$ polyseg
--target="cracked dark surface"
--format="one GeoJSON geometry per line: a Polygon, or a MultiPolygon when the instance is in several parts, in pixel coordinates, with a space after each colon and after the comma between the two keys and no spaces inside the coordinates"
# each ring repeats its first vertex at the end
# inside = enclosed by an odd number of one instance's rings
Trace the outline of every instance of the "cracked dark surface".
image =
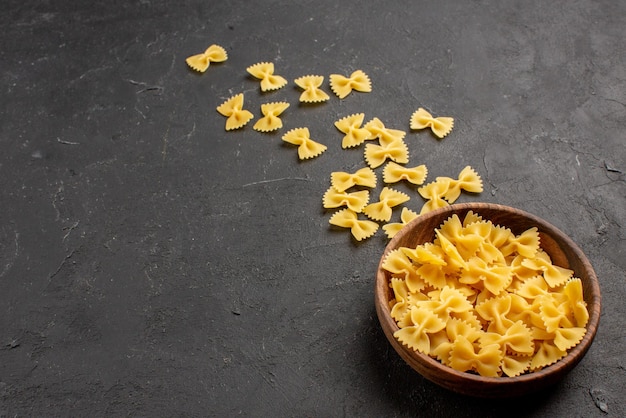
{"type": "MultiPolygon", "coordinates": [[[[503,416],[625,416],[626,231],[626,66],[626,3],[613,1],[527,2],[459,1],[422,3],[301,1],[221,2],[44,2],[8,0],[0,13],[2,98],[0,110],[0,313],[0,416],[503,416]],[[465,165],[472,165],[484,179],[485,191],[477,196],[463,195],[460,201],[486,201],[514,206],[545,218],[575,239],[593,263],[603,291],[603,315],[595,343],[578,367],[553,389],[512,403],[464,398],[434,386],[410,370],[390,347],[380,329],[373,305],[374,271],[387,240],[382,232],[358,246],[346,232],[330,228],[321,201],[332,171],[351,171],[364,166],[362,148],[342,151],[334,120],[361,111],[407,133],[411,164],[427,164],[429,181],[438,176],[455,176],[465,165]],[[349,73],[360,68],[372,78],[373,91],[314,106],[301,106],[292,79],[307,74],[349,73]],[[245,92],[247,108],[258,117],[260,103],[285,99],[292,104],[282,117],[286,127],[277,134],[261,134],[248,127],[229,133],[215,107],[238,92],[245,92]],[[409,132],[408,117],[419,107],[456,118],[454,131],[441,141],[426,132],[409,132]],[[298,162],[294,149],[280,142],[285,130],[308,125],[313,137],[330,148],[312,161],[298,162]],[[276,92],[263,94],[244,68],[259,61],[272,61],[291,84],[276,92]],[[230,58],[198,75],[187,68],[184,59],[214,43],[225,46],[230,58]]],[[[423,201],[413,188],[398,186],[413,197],[407,206],[418,211],[423,201]]]]}

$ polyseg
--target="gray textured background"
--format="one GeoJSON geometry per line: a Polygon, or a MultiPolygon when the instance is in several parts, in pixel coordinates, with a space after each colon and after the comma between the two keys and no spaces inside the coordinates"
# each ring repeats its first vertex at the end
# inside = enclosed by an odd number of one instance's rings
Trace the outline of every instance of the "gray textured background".
{"type": "MultiPolygon", "coordinates": [[[[442,1],[438,2],[276,1],[4,1],[0,15],[0,200],[0,416],[479,416],[625,416],[625,332],[626,110],[626,1],[442,1]],[[588,255],[600,279],[605,305],[597,339],[582,363],[551,391],[513,402],[486,401],[458,396],[432,385],[408,368],[391,348],[380,329],[373,305],[374,272],[387,240],[382,232],[358,245],[346,231],[331,228],[320,202],[332,171],[352,171],[364,166],[362,148],[342,151],[334,120],[360,111],[406,132],[412,165],[427,164],[431,181],[438,176],[456,176],[465,165],[472,165],[484,179],[485,191],[477,196],[463,195],[460,201],[485,201],[515,206],[547,219],[572,237],[588,255]],[[350,73],[360,68],[372,78],[373,92],[301,107],[292,79],[307,74],[350,73]],[[283,117],[285,128],[274,134],[259,134],[250,125],[237,132],[224,132],[224,119],[214,108],[238,92],[245,92],[246,107],[258,117],[260,103],[285,99],[292,104],[283,117]],[[312,161],[298,162],[294,148],[281,143],[281,135],[288,129],[308,125],[313,138],[328,145],[327,152],[312,161]],[[455,130],[442,141],[427,132],[409,132],[409,117],[419,106],[455,119],[455,130]],[[265,95],[244,68],[259,61],[272,61],[290,85],[265,95]],[[189,70],[184,59],[214,43],[227,48],[229,59],[200,75],[189,70]]],[[[413,188],[398,186],[413,197],[407,206],[418,211],[423,201],[413,188]]]]}

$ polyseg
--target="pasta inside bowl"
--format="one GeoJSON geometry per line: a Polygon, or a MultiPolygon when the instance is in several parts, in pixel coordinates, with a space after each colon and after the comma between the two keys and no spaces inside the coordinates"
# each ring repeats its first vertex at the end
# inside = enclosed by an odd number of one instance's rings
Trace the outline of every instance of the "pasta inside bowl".
{"type": "Polygon", "coordinates": [[[375,292],[376,309],[382,328],[393,347],[410,366],[431,381],[456,392],[483,397],[503,397],[520,395],[545,388],[557,382],[581,360],[591,345],[599,324],[601,297],[597,279],[588,260],[578,246],[562,232],[544,220],[528,213],[506,206],[482,203],[455,204],[424,214],[412,221],[391,240],[385,250],[378,267],[375,292]]]}

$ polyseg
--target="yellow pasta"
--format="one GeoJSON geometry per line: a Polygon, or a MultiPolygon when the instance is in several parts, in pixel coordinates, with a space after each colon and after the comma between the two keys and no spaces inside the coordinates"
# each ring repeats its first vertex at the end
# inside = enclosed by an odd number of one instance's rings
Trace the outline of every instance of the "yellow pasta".
{"type": "Polygon", "coordinates": [[[366,140],[373,138],[369,130],[361,127],[364,119],[364,113],[360,113],[358,114],[354,114],[343,118],[335,122],[335,125],[338,130],[345,134],[342,141],[342,149],[351,148],[360,145],[366,140]]]}
{"type": "Polygon", "coordinates": [[[304,90],[301,94],[299,100],[300,102],[309,103],[317,103],[326,101],[331,98],[320,88],[324,80],[324,76],[314,75],[308,75],[297,78],[294,81],[297,85],[304,90]]]}
{"type": "Polygon", "coordinates": [[[386,184],[395,183],[404,180],[416,185],[420,185],[423,184],[426,178],[428,171],[426,165],[421,165],[414,167],[405,167],[393,162],[388,162],[383,171],[383,179],[386,184]]]}
{"type": "Polygon", "coordinates": [[[280,89],[285,86],[288,82],[286,79],[281,76],[274,74],[274,64],[271,62],[262,62],[249,66],[246,71],[256,78],[260,80],[260,87],[263,92],[280,89]]]}
{"type": "Polygon", "coordinates": [[[406,132],[399,130],[395,129],[387,128],[379,118],[374,118],[365,124],[364,128],[370,131],[371,135],[371,139],[379,139],[380,146],[385,146],[390,144],[395,143],[403,142],[404,137],[406,136],[406,132]]]}
{"type": "Polygon", "coordinates": [[[358,241],[361,241],[375,234],[379,227],[378,223],[368,220],[359,220],[356,212],[346,208],[338,211],[330,218],[329,223],[333,225],[345,228],[350,228],[352,236],[358,241]]]}
{"type": "Polygon", "coordinates": [[[426,282],[420,277],[412,266],[412,263],[409,257],[400,250],[397,249],[390,252],[384,261],[383,266],[384,269],[392,273],[395,277],[404,279],[402,282],[409,292],[413,293],[420,291],[426,287],[426,282]]]}
{"type": "Polygon", "coordinates": [[[420,108],[412,114],[410,122],[410,128],[416,130],[427,128],[430,128],[437,137],[442,138],[449,134],[454,125],[454,119],[450,117],[433,117],[429,112],[422,108],[420,108]]]}
{"type": "Polygon", "coordinates": [[[338,74],[332,74],[329,76],[331,89],[341,100],[350,94],[354,90],[362,92],[372,92],[370,77],[360,70],[356,70],[348,77],[338,74]]]}
{"type": "Polygon", "coordinates": [[[430,335],[439,332],[445,328],[446,322],[441,320],[439,317],[426,309],[421,309],[417,307],[412,307],[408,315],[404,316],[410,319],[406,325],[394,333],[394,337],[402,343],[410,348],[420,352],[428,354],[431,346],[430,335]]]}
{"type": "Polygon", "coordinates": [[[369,201],[369,191],[365,190],[350,193],[346,192],[338,192],[332,185],[325,193],[323,197],[323,208],[337,208],[342,206],[346,206],[353,211],[358,213],[362,211],[369,201]]]}
{"type": "Polygon", "coordinates": [[[298,156],[300,160],[308,159],[316,157],[323,153],[327,148],[326,146],[311,139],[308,128],[305,127],[301,128],[295,128],[287,132],[283,135],[282,140],[288,143],[298,146],[298,156]]]}
{"type": "Polygon", "coordinates": [[[452,204],[457,200],[460,195],[462,190],[473,193],[479,193],[483,191],[483,185],[481,177],[478,174],[471,166],[466,166],[460,173],[457,179],[453,179],[445,177],[439,177],[435,180],[448,180],[448,190],[444,193],[442,197],[452,204]]]}
{"type": "Polygon", "coordinates": [[[285,102],[272,102],[272,103],[261,104],[261,111],[264,116],[256,122],[252,129],[262,132],[270,132],[282,128],[283,124],[279,116],[289,107],[289,103],[285,102]]]}
{"type": "Polygon", "coordinates": [[[379,221],[390,221],[392,213],[392,208],[408,201],[411,198],[406,194],[388,187],[384,187],[381,191],[379,197],[379,201],[368,205],[363,208],[363,212],[371,219],[379,221]]]}
{"type": "Polygon", "coordinates": [[[423,198],[427,199],[420,212],[420,215],[442,207],[448,206],[450,204],[442,198],[449,187],[449,182],[440,179],[430,183],[419,188],[418,187],[418,192],[423,198]]]}
{"type": "Polygon", "coordinates": [[[227,117],[225,128],[228,131],[241,128],[249,122],[254,117],[252,113],[243,109],[244,99],[243,93],[240,93],[227,100],[219,106],[217,107],[217,111],[224,116],[227,117]]]}
{"type": "Polygon", "coordinates": [[[539,248],[539,237],[536,228],[531,228],[517,235],[470,212],[462,220],[456,215],[449,218],[436,229],[434,242],[418,245],[414,248],[403,247],[389,252],[382,265],[392,276],[390,284],[395,295],[389,302],[400,330],[394,334],[403,345],[428,355],[457,370],[477,373],[483,376],[514,376],[538,370],[556,362],[583,339],[589,315],[583,296],[581,280],[572,276],[572,271],[552,264],[549,255],[539,248]]]}
{"type": "Polygon", "coordinates": [[[209,67],[211,62],[222,62],[227,60],[227,54],[226,50],[222,47],[214,44],[210,46],[206,49],[204,53],[199,54],[191,56],[186,58],[186,62],[190,68],[194,70],[202,73],[206,71],[209,67]]]}
{"type": "Polygon", "coordinates": [[[403,164],[408,163],[409,151],[404,141],[400,140],[393,142],[385,144],[387,145],[366,144],[364,154],[365,162],[372,168],[376,168],[382,165],[388,160],[403,164]]]}
{"type": "Polygon", "coordinates": [[[375,172],[368,166],[358,170],[354,173],[340,172],[331,172],[331,184],[337,191],[342,192],[354,186],[362,186],[372,188],[376,187],[377,179],[375,172]]]}
{"type": "Polygon", "coordinates": [[[401,223],[388,223],[382,227],[388,238],[392,238],[407,224],[414,219],[419,215],[408,208],[404,207],[401,213],[401,223]]]}

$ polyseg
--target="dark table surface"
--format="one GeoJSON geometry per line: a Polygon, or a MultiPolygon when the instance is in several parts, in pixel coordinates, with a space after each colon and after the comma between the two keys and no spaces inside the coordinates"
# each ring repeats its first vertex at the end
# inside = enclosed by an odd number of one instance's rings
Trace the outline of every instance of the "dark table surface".
{"type": "MultiPolygon", "coordinates": [[[[443,1],[439,2],[273,1],[60,1],[4,0],[0,17],[0,145],[0,416],[460,416],[625,416],[626,218],[626,1],[443,1]],[[412,165],[427,164],[429,182],[439,176],[455,177],[466,164],[475,168],[485,182],[482,194],[461,196],[460,202],[484,201],[514,206],[544,218],[571,236],[587,254],[600,278],[604,310],[596,340],[582,362],[555,388],[523,399],[499,401],[468,398],[440,389],[412,371],[393,350],[380,329],[373,302],[374,273],[387,240],[383,231],[359,244],[346,231],[331,227],[321,201],[332,171],[353,171],[364,166],[362,147],[344,151],[334,121],[355,112],[378,118],[388,127],[405,130],[412,165]],[[260,103],[285,100],[292,105],[283,115],[284,127],[273,135],[256,132],[250,125],[229,133],[215,107],[236,93],[245,93],[245,105],[258,120],[260,103]],[[419,107],[456,119],[452,133],[440,141],[428,132],[409,130],[409,115],[419,107]],[[349,74],[359,68],[371,77],[373,90],[339,100],[328,88],[328,74],[349,74]],[[309,127],[312,137],[329,147],[319,158],[299,162],[294,147],[281,142],[282,133],[297,127],[309,127]],[[295,77],[322,74],[331,100],[316,106],[299,105],[295,77]],[[290,84],[276,92],[262,93],[245,68],[260,61],[271,61],[290,84]],[[200,74],[189,70],[184,60],[213,44],[224,46],[230,58],[200,74]]],[[[412,197],[406,206],[418,212],[424,201],[413,188],[401,186],[412,197]]]]}

